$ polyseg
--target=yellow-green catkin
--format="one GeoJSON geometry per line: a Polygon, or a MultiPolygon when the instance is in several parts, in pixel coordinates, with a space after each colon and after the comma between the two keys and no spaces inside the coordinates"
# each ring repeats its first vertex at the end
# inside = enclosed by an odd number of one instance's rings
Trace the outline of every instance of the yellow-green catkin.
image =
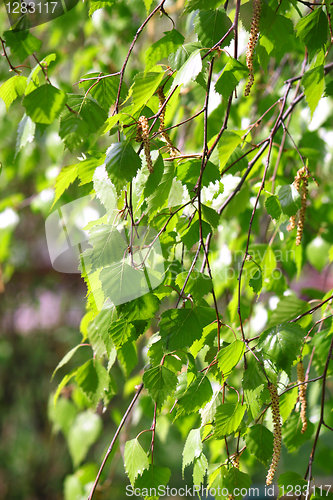
{"type": "Polygon", "coordinates": [[[302,188],[301,195],[301,206],[299,218],[297,227],[296,244],[297,246],[300,245],[302,237],[305,219],[306,205],[307,198],[308,192],[308,179],[306,174],[303,178],[302,188]]]}
{"type": "MultiPolygon", "coordinates": [[[[297,191],[301,193],[301,207],[297,224],[296,245],[300,245],[302,237],[305,219],[306,205],[307,198],[308,192],[308,173],[306,168],[302,167],[298,171],[293,184],[297,191]]],[[[292,231],[296,226],[296,215],[290,217],[290,221],[287,227],[287,231],[292,231]]]]}
{"type": "Polygon", "coordinates": [[[246,63],[249,70],[249,77],[244,93],[245,97],[249,95],[254,82],[253,65],[253,56],[255,47],[258,39],[259,31],[259,27],[261,8],[261,0],[253,0],[253,13],[251,25],[251,29],[248,43],[247,47],[246,58],[246,63]]]}
{"type": "Polygon", "coordinates": [[[153,171],[153,165],[150,152],[149,129],[149,124],[148,120],[146,116],[140,116],[138,123],[137,134],[136,139],[138,142],[142,141],[144,146],[144,150],[147,164],[149,172],[152,173],[153,171]]]}
{"type": "MultiPolygon", "coordinates": [[[[302,423],[302,426],[301,433],[304,433],[306,431],[307,427],[306,408],[307,408],[306,394],[306,384],[302,384],[298,386],[299,390],[299,400],[301,408],[300,414],[302,423]]],[[[299,382],[303,382],[305,381],[305,377],[304,366],[301,358],[297,366],[297,374],[298,384],[299,382]]]]}
{"type": "Polygon", "coordinates": [[[272,410],[273,426],[273,434],[274,438],[273,445],[273,452],[272,461],[266,477],[266,485],[270,485],[272,483],[277,466],[280,458],[281,452],[281,443],[282,439],[281,434],[281,420],[279,408],[279,398],[275,384],[269,384],[268,388],[270,393],[272,405],[271,406],[272,410]]]}

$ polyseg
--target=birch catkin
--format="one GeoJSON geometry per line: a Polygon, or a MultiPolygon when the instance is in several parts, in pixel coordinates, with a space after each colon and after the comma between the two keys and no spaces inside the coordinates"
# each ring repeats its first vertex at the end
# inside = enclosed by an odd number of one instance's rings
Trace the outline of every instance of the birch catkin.
{"type": "Polygon", "coordinates": [[[304,225],[306,208],[306,203],[308,192],[308,179],[306,174],[303,178],[302,190],[301,195],[301,205],[300,214],[297,227],[296,244],[296,245],[300,245],[302,237],[304,225]]]}
{"type": "Polygon", "coordinates": [[[266,479],[266,485],[270,485],[272,483],[275,472],[280,458],[281,452],[281,421],[279,407],[279,398],[276,386],[270,383],[268,387],[270,393],[272,404],[273,431],[274,438],[273,445],[273,455],[272,460],[266,479]]]}
{"type": "Polygon", "coordinates": [[[255,47],[258,39],[259,31],[259,27],[261,8],[261,0],[253,0],[253,15],[251,25],[251,29],[247,48],[246,57],[246,64],[249,70],[249,78],[244,93],[245,96],[248,96],[250,94],[251,88],[254,82],[253,65],[253,56],[255,47]]]}
{"type": "MultiPolygon", "coordinates": [[[[306,205],[307,198],[308,192],[308,173],[306,168],[302,167],[298,171],[293,184],[299,193],[301,190],[301,207],[297,224],[296,245],[300,245],[302,237],[305,219],[306,205]]],[[[290,221],[287,227],[287,231],[292,231],[296,226],[296,215],[290,217],[290,221]]]]}
{"type": "MultiPolygon", "coordinates": [[[[305,432],[307,428],[306,409],[307,405],[306,396],[306,384],[302,384],[298,386],[299,388],[299,400],[300,402],[301,408],[300,417],[301,415],[302,426],[301,433],[305,432]]],[[[301,358],[297,366],[297,374],[298,384],[299,382],[303,382],[305,381],[305,377],[304,366],[301,358]]]]}
{"type": "Polygon", "coordinates": [[[148,120],[146,116],[140,116],[138,123],[136,141],[140,142],[143,141],[145,155],[148,168],[149,172],[152,173],[153,171],[153,165],[150,153],[149,130],[149,125],[148,120]]]}

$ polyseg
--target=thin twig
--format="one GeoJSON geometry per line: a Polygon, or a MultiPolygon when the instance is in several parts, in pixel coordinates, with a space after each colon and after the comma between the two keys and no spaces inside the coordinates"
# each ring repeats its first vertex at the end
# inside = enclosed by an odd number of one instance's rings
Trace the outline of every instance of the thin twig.
{"type": "Polygon", "coordinates": [[[92,500],[92,498],[105,465],[108,458],[113,449],[115,443],[121,430],[129,415],[143,388],[143,382],[138,387],[136,393],[133,398],[124,415],[118,427],[109,447],[106,453],[97,475],[88,498],[88,500],[92,500]]]}

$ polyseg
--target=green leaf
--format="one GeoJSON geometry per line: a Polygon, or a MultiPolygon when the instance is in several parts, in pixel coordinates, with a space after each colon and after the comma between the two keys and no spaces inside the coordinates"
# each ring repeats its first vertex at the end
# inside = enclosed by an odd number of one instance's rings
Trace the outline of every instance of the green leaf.
{"type": "Polygon", "coordinates": [[[153,165],[153,172],[149,173],[147,179],[145,183],[144,192],[144,199],[148,199],[154,192],[158,187],[162,179],[163,174],[164,170],[164,164],[162,155],[158,154],[156,161],[152,157],[153,165]]]}
{"type": "Polygon", "coordinates": [[[155,312],[158,310],[160,302],[156,296],[152,293],[148,293],[135,299],[128,303],[118,306],[118,310],[121,317],[125,318],[130,321],[138,320],[149,320],[154,317],[155,312]]]}
{"type": "MultiPolygon", "coordinates": [[[[181,182],[187,186],[189,192],[192,191],[196,184],[200,174],[201,162],[197,160],[191,160],[184,162],[180,163],[177,167],[177,177],[181,182]]],[[[202,177],[202,186],[208,187],[211,182],[213,183],[221,178],[219,170],[212,162],[208,161],[202,177]]]]}
{"type": "Polygon", "coordinates": [[[11,51],[17,55],[21,63],[30,55],[34,53],[39,51],[42,45],[42,41],[33,36],[30,32],[25,30],[26,31],[6,31],[2,34],[6,41],[6,46],[10,47],[11,51]]]}
{"type": "Polygon", "coordinates": [[[111,145],[107,152],[105,163],[106,169],[111,180],[116,187],[117,191],[120,192],[123,187],[134,178],[138,170],[141,166],[141,162],[140,158],[133,148],[129,141],[125,141],[123,142],[118,142],[111,145]]]}
{"type": "Polygon", "coordinates": [[[309,106],[311,113],[311,119],[316,108],[322,96],[324,89],[325,82],[324,81],[324,67],[325,66],[321,65],[307,71],[303,76],[301,81],[304,87],[304,91],[306,100],[309,106]]]}
{"type": "Polygon", "coordinates": [[[105,154],[99,154],[95,152],[95,156],[91,156],[91,157],[81,161],[77,165],[78,176],[81,181],[80,186],[88,183],[92,181],[94,173],[97,167],[102,165],[105,159],[105,154]]]}
{"type": "Polygon", "coordinates": [[[132,485],[133,485],[138,476],[142,475],[143,471],[149,469],[149,463],[148,459],[147,454],[143,449],[139,443],[137,438],[135,438],[126,442],[124,452],[124,463],[126,472],[129,478],[132,485]]]}
{"type": "MultiPolygon", "coordinates": [[[[82,81],[79,83],[79,87],[84,89],[85,93],[91,88],[89,95],[96,99],[99,104],[104,110],[108,112],[110,108],[115,102],[117,97],[120,80],[120,78],[118,75],[110,77],[103,78],[97,79],[106,75],[103,73],[93,72],[82,76],[81,80],[88,78],[90,79],[96,77],[95,80],[82,81]]],[[[125,93],[124,82],[121,91],[121,97],[125,98],[125,93]]]]}
{"type": "Polygon", "coordinates": [[[150,8],[153,2],[153,0],[144,0],[144,2],[146,7],[147,15],[148,13],[150,8]]]}
{"type": "Polygon", "coordinates": [[[64,500],[73,500],[71,499],[81,498],[84,494],[84,488],[79,478],[74,474],[70,475],[67,475],[64,480],[64,500]]]}
{"type": "Polygon", "coordinates": [[[237,339],[228,346],[218,351],[217,357],[219,369],[221,370],[222,375],[224,382],[228,376],[229,376],[233,369],[238,363],[243,355],[245,350],[245,343],[237,339]]]}
{"type": "Polygon", "coordinates": [[[70,380],[75,376],[77,372],[77,368],[76,368],[71,371],[71,372],[64,376],[60,383],[59,384],[53,398],[53,402],[54,406],[56,405],[59,397],[63,388],[66,386],[69,381],[70,380]]]}
{"type": "Polygon", "coordinates": [[[312,55],[320,50],[324,46],[327,41],[328,25],[327,17],[324,12],[322,8],[318,8],[306,16],[299,20],[295,28],[297,32],[297,35],[307,48],[310,54],[312,55]]]}
{"type": "Polygon", "coordinates": [[[83,391],[87,396],[93,405],[97,405],[100,399],[104,396],[105,392],[108,388],[109,384],[109,380],[108,375],[106,369],[96,360],[91,360],[88,361],[77,370],[76,381],[83,391]]]}
{"type": "Polygon", "coordinates": [[[307,245],[306,250],[306,255],[311,265],[315,267],[320,273],[323,268],[327,265],[329,261],[329,257],[330,243],[322,238],[321,236],[317,236],[307,245]]]}
{"type": "MultiPolygon", "coordinates": [[[[216,44],[226,33],[233,23],[226,14],[224,10],[206,10],[204,11],[199,11],[193,22],[195,30],[199,40],[205,48],[209,48],[216,44]]],[[[222,48],[229,45],[232,37],[231,33],[223,42],[220,46],[222,48]]]]}
{"type": "Polygon", "coordinates": [[[222,395],[219,391],[215,391],[213,395],[212,399],[208,402],[206,406],[200,410],[201,420],[201,425],[204,426],[209,423],[212,423],[214,419],[216,412],[217,408],[221,403],[222,405],[222,395]]]}
{"type": "Polygon", "coordinates": [[[236,149],[238,145],[242,142],[241,136],[234,132],[225,130],[218,144],[218,149],[220,164],[220,171],[222,171],[232,154],[236,149]]]}
{"type": "MultiPolygon", "coordinates": [[[[229,470],[223,481],[223,486],[230,492],[235,492],[235,489],[238,488],[238,491],[241,492],[243,489],[248,490],[252,483],[251,479],[249,475],[241,471],[235,467],[229,468],[229,470]]],[[[233,495],[236,500],[240,500],[244,497],[241,493],[233,495]]]]}
{"type": "Polygon", "coordinates": [[[57,177],[55,185],[55,197],[53,205],[55,204],[67,188],[74,182],[77,177],[77,164],[72,165],[63,167],[57,177]]]}
{"type": "Polygon", "coordinates": [[[220,156],[220,167],[221,173],[228,171],[228,173],[233,175],[247,168],[248,164],[245,156],[244,158],[244,153],[242,149],[237,146],[226,161],[224,164],[220,156]]]}
{"type": "Polygon", "coordinates": [[[90,5],[89,14],[90,18],[94,12],[102,8],[104,8],[112,6],[118,0],[110,0],[104,1],[94,0],[90,0],[90,5]]]}
{"type": "Polygon", "coordinates": [[[127,378],[132,371],[137,365],[138,361],[136,347],[135,343],[130,340],[123,345],[117,352],[117,356],[124,369],[127,378]]]}
{"type": "Polygon", "coordinates": [[[23,76],[16,75],[11,78],[3,83],[0,88],[0,96],[5,103],[7,111],[14,100],[18,97],[24,94],[26,88],[27,82],[27,78],[23,76]]]}
{"type": "Polygon", "coordinates": [[[327,83],[325,88],[324,97],[333,97],[333,80],[332,80],[327,83]]]}
{"type": "Polygon", "coordinates": [[[199,457],[194,459],[193,474],[193,484],[196,485],[200,486],[204,483],[204,479],[206,474],[206,472],[208,469],[208,462],[206,457],[202,452],[199,457]]]}
{"type": "MultiPolygon", "coordinates": [[[[237,60],[230,58],[228,62],[224,68],[222,73],[218,79],[215,85],[215,90],[222,95],[223,98],[227,100],[236,87],[243,78],[247,78],[249,73],[247,68],[241,63],[237,60]]],[[[237,143],[235,147],[238,145],[237,143]]]]}
{"type": "Polygon", "coordinates": [[[168,57],[172,53],[176,51],[179,46],[183,44],[184,40],[183,35],[173,28],[171,31],[165,32],[165,36],[163,37],[148,48],[145,54],[146,72],[150,71],[158,61],[168,57]]]}
{"type": "Polygon", "coordinates": [[[268,213],[271,217],[271,218],[276,220],[277,221],[280,217],[282,212],[280,203],[278,197],[274,195],[270,195],[265,202],[265,206],[268,213]]]}
{"type": "Polygon", "coordinates": [[[292,21],[284,16],[278,14],[267,4],[263,2],[260,17],[260,36],[257,50],[259,61],[265,71],[267,71],[267,66],[270,59],[274,57],[279,61],[294,41],[294,27],[292,21]]]}
{"type": "Polygon", "coordinates": [[[59,136],[63,140],[66,147],[69,151],[72,151],[79,146],[88,138],[89,134],[89,126],[87,122],[78,114],[70,112],[67,110],[60,119],[59,136]]]}
{"type": "Polygon", "coordinates": [[[201,438],[201,429],[199,428],[197,429],[192,429],[189,433],[185,443],[182,456],[183,456],[182,465],[182,475],[184,479],[184,473],[185,467],[191,464],[194,460],[200,456],[203,449],[203,444],[201,438]]]}
{"type": "Polygon", "coordinates": [[[294,472],[290,471],[287,472],[283,473],[279,476],[278,480],[279,492],[278,498],[279,498],[284,495],[289,491],[291,486],[293,491],[297,485],[301,487],[301,491],[304,491],[303,487],[307,485],[307,481],[298,474],[294,472]]]}
{"type": "Polygon", "coordinates": [[[57,433],[60,429],[66,437],[67,436],[70,428],[78,412],[76,406],[68,399],[64,397],[60,397],[56,405],[53,404],[51,399],[48,408],[48,417],[53,424],[53,431],[57,433]]]}
{"type": "Polygon", "coordinates": [[[75,469],[85,458],[91,445],[95,443],[102,429],[102,421],[101,416],[88,410],[79,414],[74,421],[69,431],[67,440],[70,453],[73,463],[75,469]]]}
{"type": "MultiPolygon", "coordinates": [[[[189,251],[199,240],[200,234],[200,226],[198,218],[192,222],[190,227],[185,229],[181,235],[181,239],[189,251]]],[[[202,221],[201,224],[202,234],[204,240],[211,231],[211,226],[204,221],[202,221]]]]}
{"type": "MultiPolygon", "coordinates": [[[[331,329],[325,329],[321,331],[316,332],[315,336],[313,337],[312,342],[315,348],[315,352],[313,360],[313,364],[317,372],[320,376],[323,372],[327,357],[327,353],[329,352],[330,345],[332,338],[332,333],[331,329]]],[[[331,374],[333,369],[330,364],[328,367],[328,374],[331,374]]]]}
{"type": "Polygon", "coordinates": [[[130,301],[151,291],[159,285],[163,279],[163,277],[158,269],[156,273],[155,272],[146,267],[142,270],[135,268],[124,260],[120,260],[112,265],[102,269],[100,276],[101,283],[106,296],[112,300],[115,305],[121,304],[130,301]]]}
{"type": "Polygon", "coordinates": [[[68,363],[75,353],[81,346],[81,343],[70,350],[62,359],[58,364],[54,371],[53,372],[51,379],[52,380],[56,372],[63,366],[68,363]]]}
{"type": "Polygon", "coordinates": [[[162,313],[159,325],[160,327],[160,334],[165,348],[169,351],[190,347],[195,340],[199,339],[205,326],[211,323],[217,318],[214,309],[206,307],[200,307],[196,306],[190,309],[169,309],[162,313]]]}
{"type": "Polygon", "coordinates": [[[135,483],[135,492],[142,495],[145,500],[158,500],[159,497],[158,492],[159,487],[166,486],[170,478],[171,473],[170,469],[163,467],[156,466],[151,464],[148,470],[145,470],[142,475],[138,477],[135,483]],[[153,493],[156,492],[156,494],[153,493]]]}
{"type": "Polygon", "coordinates": [[[304,330],[297,324],[293,323],[282,323],[263,332],[260,336],[256,349],[263,355],[264,359],[268,359],[276,365],[278,369],[283,370],[290,375],[291,367],[293,362],[299,354],[301,346],[303,345],[305,334],[304,330]]]}
{"type": "Polygon", "coordinates": [[[60,114],[66,102],[67,98],[65,92],[64,92],[49,84],[45,84],[26,95],[23,101],[23,105],[26,109],[26,113],[35,123],[51,124],[60,114]]]}
{"type": "Polygon", "coordinates": [[[184,10],[183,14],[192,12],[199,9],[200,10],[207,9],[214,9],[220,6],[222,1],[218,0],[187,0],[184,10]]]}
{"type": "Polygon", "coordinates": [[[185,44],[178,48],[176,52],[170,54],[168,59],[171,66],[173,70],[179,70],[185,63],[188,60],[192,53],[202,48],[200,42],[193,42],[185,44]]]}
{"type": "Polygon", "coordinates": [[[153,95],[159,86],[162,81],[164,76],[164,72],[148,72],[147,74],[139,73],[135,76],[133,85],[130,89],[129,94],[132,98],[133,103],[130,111],[132,115],[139,111],[146,105],[153,95]]]}
{"type": "Polygon", "coordinates": [[[274,326],[276,325],[292,319],[303,313],[309,308],[306,302],[300,299],[293,295],[289,295],[287,296],[283,296],[278,303],[276,308],[273,312],[268,323],[268,327],[274,326]]]}
{"type": "Polygon", "coordinates": [[[173,89],[177,86],[183,85],[186,86],[189,82],[194,80],[201,71],[202,69],[202,61],[200,53],[200,49],[196,49],[190,56],[177,72],[176,76],[173,82],[172,89],[173,89]]]}
{"type": "Polygon", "coordinates": [[[188,387],[186,391],[178,400],[178,410],[177,417],[194,412],[196,412],[206,404],[211,398],[213,394],[212,388],[210,383],[205,374],[199,373],[197,378],[192,381],[188,387]]]}
{"type": "Polygon", "coordinates": [[[113,342],[117,348],[119,348],[128,341],[135,332],[135,328],[133,324],[127,321],[120,318],[119,320],[113,321],[109,328],[109,334],[113,342]]]}
{"type": "Polygon", "coordinates": [[[259,293],[261,290],[263,285],[262,274],[261,269],[257,269],[254,274],[252,278],[251,277],[249,281],[249,285],[253,290],[253,292],[259,294],[259,293]]]}
{"type": "Polygon", "coordinates": [[[114,346],[109,334],[109,330],[110,324],[114,322],[117,316],[115,307],[112,305],[104,305],[102,310],[98,313],[94,320],[90,323],[89,336],[91,335],[91,330],[95,330],[99,338],[103,341],[108,357],[113,349],[114,351],[114,346]]]}
{"type": "MultiPolygon", "coordinates": [[[[184,291],[185,295],[190,294],[194,300],[198,301],[202,299],[205,295],[211,292],[212,288],[212,280],[206,275],[202,273],[196,271],[192,271],[189,277],[184,291]]],[[[177,275],[176,284],[182,289],[183,286],[188,275],[188,272],[184,272],[177,275]]]]}
{"type": "MultiPolygon", "coordinates": [[[[61,118],[61,122],[65,122],[63,125],[63,134],[65,134],[65,130],[68,131],[69,125],[72,121],[73,117],[68,115],[73,115],[73,111],[77,113],[82,120],[88,125],[88,130],[90,134],[97,132],[105,122],[108,116],[107,111],[100,106],[90,95],[86,96],[74,94],[68,94],[68,104],[72,111],[67,108],[61,118]]],[[[82,125],[79,126],[77,121],[76,126],[78,130],[76,130],[77,137],[77,141],[82,139],[83,130],[82,125]]]]}
{"type": "Polygon", "coordinates": [[[303,434],[301,431],[303,426],[299,412],[294,412],[287,420],[282,427],[282,440],[289,452],[293,452],[300,449],[302,445],[310,440],[313,434],[315,427],[311,421],[307,420],[307,429],[303,434]]]}
{"type": "Polygon", "coordinates": [[[211,208],[206,205],[202,204],[201,206],[202,214],[204,220],[209,223],[212,228],[217,228],[219,224],[220,220],[220,216],[215,210],[211,208]]]}
{"type": "Polygon", "coordinates": [[[285,422],[293,410],[297,401],[298,395],[298,389],[296,386],[295,388],[284,393],[280,395],[279,400],[279,408],[281,417],[283,422],[285,422]]]}
{"type": "Polygon", "coordinates": [[[226,402],[217,408],[215,416],[215,427],[214,436],[219,439],[224,437],[230,435],[237,430],[244,416],[246,406],[238,403],[232,403],[226,402]]]}
{"type": "Polygon", "coordinates": [[[17,155],[21,148],[26,146],[26,145],[34,140],[36,125],[25,113],[18,126],[15,153],[17,155]]]}
{"type": "Polygon", "coordinates": [[[256,362],[250,362],[246,370],[245,370],[242,382],[244,391],[245,400],[247,405],[247,409],[249,417],[249,421],[252,421],[259,413],[261,407],[260,396],[264,388],[264,383],[265,379],[262,373],[258,367],[256,362]]]}
{"type": "Polygon", "coordinates": [[[115,218],[117,203],[117,195],[116,190],[114,186],[108,177],[104,166],[100,166],[95,170],[93,178],[93,183],[97,198],[99,199],[104,206],[107,212],[108,216],[108,220],[112,220],[115,218]]]}
{"type": "Polygon", "coordinates": [[[161,180],[157,187],[147,200],[148,206],[148,211],[151,219],[156,212],[158,210],[163,207],[168,198],[174,177],[175,169],[173,162],[169,162],[166,166],[161,180]]]}
{"type": "Polygon", "coordinates": [[[170,370],[162,365],[163,366],[159,365],[144,372],[143,378],[144,386],[148,391],[154,401],[156,402],[158,411],[160,409],[167,398],[175,389],[177,385],[178,380],[176,375],[170,370]]]}
{"type": "Polygon", "coordinates": [[[245,436],[245,440],[247,447],[252,455],[253,455],[267,467],[268,461],[271,459],[273,451],[273,436],[272,432],[268,430],[265,426],[260,424],[256,424],[249,428],[247,433],[245,436]]]}
{"type": "Polygon", "coordinates": [[[299,193],[293,184],[289,185],[284,185],[279,188],[278,196],[281,207],[283,213],[289,216],[295,215],[301,207],[301,202],[299,193]]]}

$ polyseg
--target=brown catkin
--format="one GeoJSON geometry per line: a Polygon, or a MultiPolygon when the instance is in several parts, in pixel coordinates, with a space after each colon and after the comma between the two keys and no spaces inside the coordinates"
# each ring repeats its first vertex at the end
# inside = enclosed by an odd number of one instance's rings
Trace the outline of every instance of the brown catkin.
{"type": "Polygon", "coordinates": [[[282,442],[281,433],[281,421],[279,407],[279,398],[275,384],[269,384],[268,388],[270,393],[272,405],[273,431],[274,438],[273,445],[273,453],[272,460],[266,479],[266,485],[270,485],[272,483],[275,472],[280,458],[281,450],[281,440],[282,442]]]}
{"type": "MultiPolygon", "coordinates": [[[[168,150],[171,157],[174,157],[178,155],[178,151],[173,144],[167,132],[163,131],[165,126],[165,117],[166,107],[165,105],[159,117],[160,124],[159,128],[159,132],[161,132],[161,135],[164,140],[167,144],[168,146],[168,150]]],[[[163,87],[159,87],[156,92],[158,96],[159,100],[159,110],[161,109],[165,101],[165,96],[163,91],[163,87]]]]}
{"type": "MultiPolygon", "coordinates": [[[[305,218],[306,205],[306,201],[308,192],[308,174],[306,169],[307,168],[303,167],[297,171],[293,185],[299,193],[301,189],[301,207],[298,221],[297,226],[296,245],[299,245],[302,237],[305,218]],[[300,186],[302,181],[302,187],[300,186]]],[[[292,215],[286,230],[291,231],[296,227],[296,215],[292,215]]]]}
{"type": "Polygon", "coordinates": [[[297,246],[300,245],[302,237],[304,225],[306,208],[306,203],[308,192],[308,179],[306,174],[303,178],[301,197],[301,206],[299,218],[297,227],[296,244],[297,246]]]}
{"type": "MultiPolygon", "coordinates": [[[[306,396],[306,384],[302,384],[298,386],[299,388],[299,400],[300,402],[301,408],[300,417],[301,415],[302,426],[301,433],[305,432],[307,428],[306,409],[307,405],[306,396]]],[[[299,382],[303,382],[305,381],[305,377],[304,366],[301,358],[297,366],[297,374],[298,384],[299,382]]]]}
{"type": "Polygon", "coordinates": [[[140,116],[138,123],[137,137],[135,138],[137,139],[141,137],[141,139],[143,142],[145,155],[148,168],[149,172],[152,173],[153,171],[153,165],[150,153],[149,130],[149,125],[148,120],[146,116],[140,116]]]}
{"type": "Polygon", "coordinates": [[[259,27],[261,8],[261,0],[253,0],[253,13],[251,25],[251,29],[248,43],[247,47],[246,58],[246,63],[249,70],[249,76],[247,84],[244,93],[245,96],[248,96],[250,94],[251,88],[254,82],[253,67],[253,56],[255,47],[258,39],[259,31],[259,27]]]}
{"type": "Polygon", "coordinates": [[[2,273],[1,262],[0,264],[0,293],[3,293],[5,290],[5,288],[2,277],[2,273]]]}
{"type": "Polygon", "coordinates": [[[233,466],[234,467],[238,469],[239,469],[239,463],[240,455],[237,453],[234,454],[234,455],[229,458],[231,458],[231,462],[233,466]]]}

